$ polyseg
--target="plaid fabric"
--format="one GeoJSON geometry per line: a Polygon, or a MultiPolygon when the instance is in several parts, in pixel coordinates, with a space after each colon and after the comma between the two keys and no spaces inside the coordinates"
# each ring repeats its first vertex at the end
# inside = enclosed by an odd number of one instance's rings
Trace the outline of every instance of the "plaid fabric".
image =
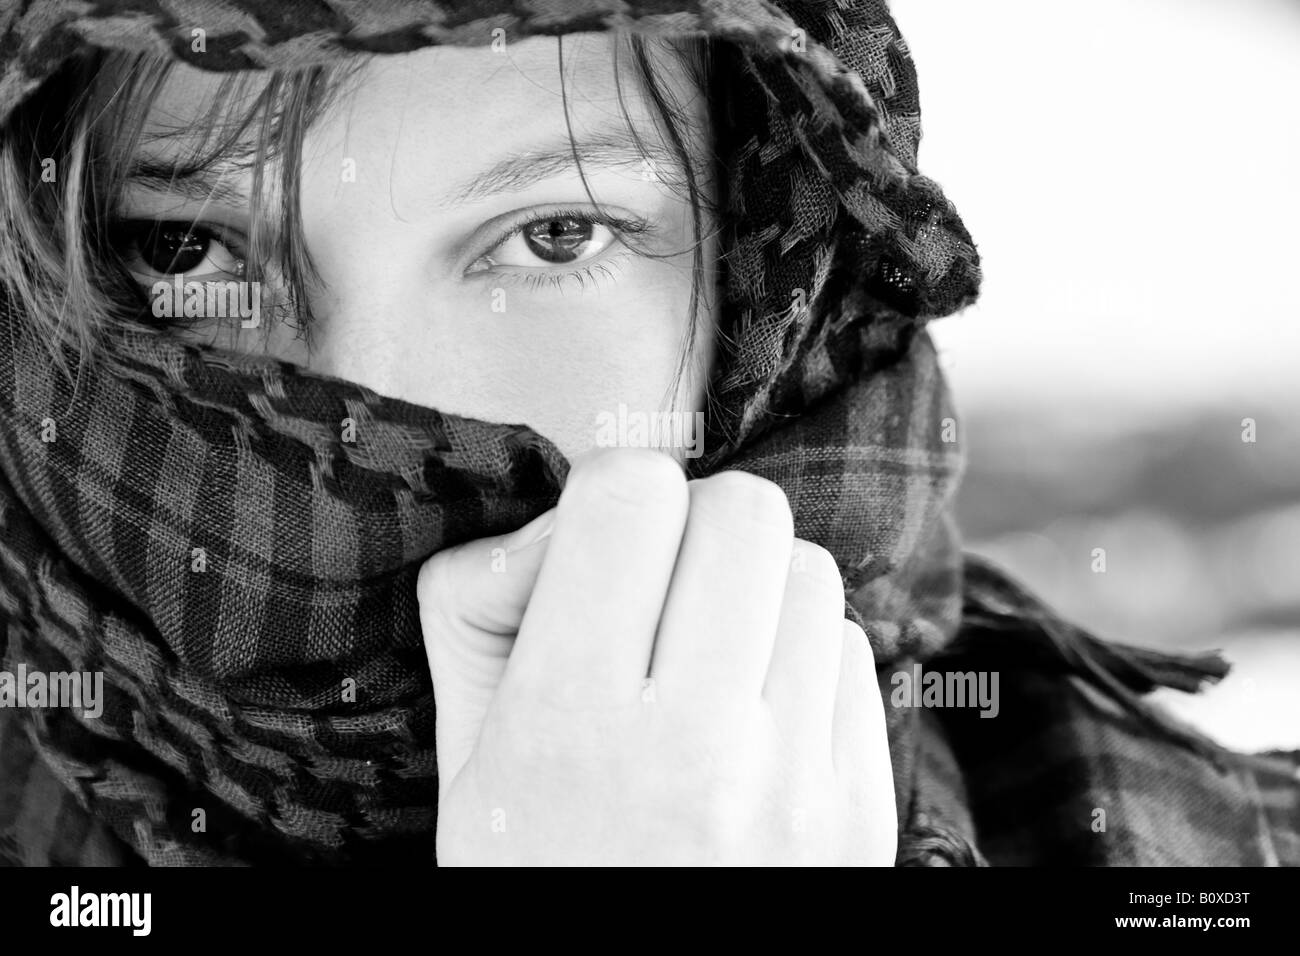
{"type": "Polygon", "coordinates": [[[1224,866],[1300,866],[1300,752],[1251,755],[1229,752],[1140,698],[1158,685],[1193,691],[1203,679],[1218,680],[1228,669],[1215,655],[1173,655],[1103,642],[1069,624],[987,562],[970,556],[965,563],[965,604],[961,633],[929,666],[944,670],[990,669],[1001,672],[1000,718],[987,721],[968,709],[939,710],[943,739],[963,771],[967,803],[984,854],[997,865],[1224,866]]]}
{"type": "MultiPolygon", "coordinates": [[[[530,430],[453,418],[267,360],[199,350],[124,328],[96,366],[80,368],[76,390],[54,370],[11,302],[0,313],[11,348],[0,355],[0,602],[5,666],[104,672],[107,702],[98,720],[64,709],[0,712],[0,855],[19,863],[146,862],[151,864],[428,862],[436,816],[433,711],[416,612],[413,581],[423,558],[458,541],[515,528],[555,502],[568,467],[558,450],[530,430]],[[340,694],[344,680],[355,681],[355,702],[340,694]]],[[[799,534],[828,546],[844,570],[849,608],[870,637],[883,680],[915,659],[983,667],[1013,661],[1025,671],[1025,706],[967,726],[913,710],[886,708],[904,840],[900,862],[1153,861],[1149,832],[1133,823],[1075,853],[1072,824],[1051,801],[1018,818],[1048,791],[1083,806],[1120,793],[1125,808],[1157,805],[1174,774],[1200,816],[1187,816],[1180,845],[1210,847],[1199,828],[1232,796],[1249,826],[1295,834],[1296,789],[1260,771],[1223,784],[1215,766],[1228,758],[1141,705],[1141,682],[1187,683],[1218,673],[1212,662],[1147,658],[1048,624],[1047,612],[993,572],[968,575],[964,616],[962,558],[946,509],[962,462],[943,425],[954,417],[922,323],[973,302],[980,278],[976,252],[954,208],[915,167],[920,130],[915,68],[884,3],[588,2],[377,3],[249,0],[65,3],[36,1],[0,15],[0,119],[35,89],[59,59],[85,46],[161,50],[211,70],[301,66],[358,51],[398,52],[436,43],[487,44],[498,26],[509,36],[611,28],[717,37],[736,64],[731,121],[742,134],[728,168],[726,333],[699,475],[739,467],[776,480],[789,494],[799,534]],[[1135,724],[1128,737],[1099,737],[1097,713],[1057,704],[1060,689],[1080,680],[1135,724]],[[1010,733],[1023,741],[1015,759],[998,751],[1010,733]],[[206,29],[206,54],[190,50],[194,27],[206,29]],[[1113,747],[1054,749],[1065,738],[1113,747]],[[1018,843],[1019,819],[1041,821],[1018,843]]]]}

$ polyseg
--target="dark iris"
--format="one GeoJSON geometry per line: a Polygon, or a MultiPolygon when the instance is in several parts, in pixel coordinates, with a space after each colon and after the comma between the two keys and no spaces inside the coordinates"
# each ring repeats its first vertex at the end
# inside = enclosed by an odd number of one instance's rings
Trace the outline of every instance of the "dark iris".
{"type": "Polygon", "coordinates": [[[187,273],[198,267],[208,255],[213,238],[204,230],[189,228],[176,224],[162,223],[141,230],[136,236],[135,241],[140,258],[151,269],[162,274],[187,273]]]}
{"type": "Polygon", "coordinates": [[[593,223],[575,218],[563,217],[535,222],[525,226],[522,232],[530,251],[547,262],[558,263],[572,262],[579,257],[582,249],[592,239],[593,223]]]}

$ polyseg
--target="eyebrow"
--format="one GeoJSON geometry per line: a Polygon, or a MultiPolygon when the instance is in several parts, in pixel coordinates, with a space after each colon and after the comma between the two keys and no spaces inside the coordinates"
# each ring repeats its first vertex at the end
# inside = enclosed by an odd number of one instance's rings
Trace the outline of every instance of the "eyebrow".
{"type": "MultiPolygon", "coordinates": [[[[655,177],[680,175],[681,163],[673,152],[660,144],[636,140],[628,130],[605,132],[574,143],[565,138],[549,146],[504,157],[486,169],[451,187],[437,199],[435,208],[445,208],[478,202],[493,196],[523,191],[539,182],[573,169],[591,167],[610,169],[648,166],[655,177]]],[[[189,166],[177,166],[158,159],[142,158],[133,163],[126,181],[154,191],[176,194],[190,201],[246,205],[249,199],[246,188],[224,177],[249,166],[247,162],[227,162],[189,166]]]]}
{"type": "Polygon", "coordinates": [[[673,152],[661,145],[636,140],[627,129],[603,134],[575,142],[566,139],[546,148],[524,152],[503,158],[485,170],[450,188],[439,202],[442,207],[473,203],[500,194],[520,192],[539,182],[569,170],[591,166],[608,169],[628,167],[641,167],[648,162],[652,172],[655,168],[680,172],[680,163],[673,152]]]}
{"type": "Polygon", "coordinates": [[[126,183],[140,185],[153,191],[178,194],[185,199],[196,202],[213,202],[234,205],[245,205],[248,201],[248,193],[242,186],[223,178],[223,173],[234,170],[234,165],[225,165],[215,170],[209,167],[179,167],[163,162],[148,160],[138,160],[132,166],[126,178],[126,183]]]}

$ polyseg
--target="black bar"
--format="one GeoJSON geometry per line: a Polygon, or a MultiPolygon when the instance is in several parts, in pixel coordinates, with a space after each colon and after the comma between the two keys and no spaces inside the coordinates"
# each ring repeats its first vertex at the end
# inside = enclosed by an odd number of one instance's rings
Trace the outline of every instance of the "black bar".
{"type": "Polygon", "coordinates": [[[412,939],[419,947],[495,945],[513,930],[539,946],[587,938],[621,946],[697,945],[710,935],[729,943],[749,937],[776,946],[782,938],[833,945],[867,953],[882,946],[922,953],[944,938],[986,945],[1021,940],[1058,944],[1088,940],[1181,945],[1197,937],[1227,948],[1254,940],[1295,938],[1300,881],[1294,871],[1222,869],[969,870],[949,873],[915,870],[750,874],[632,872],[596,877],[581,872],[561,877],[443,870],[153,870],[0,870],[0,928],[8,954],[22,941],[41,939],[130,945],[143,938],[205,948],[223,942],[260,951],[269,943],[345,945],[351,939],[373,948],[412,939]],[[119,896],[105,902],[98,894],[149,893],[149,933],[136,936],[130,916],[142,923],[143,910],[118,909],[120,926],[52,926],[52,919],[69,919],[73,886],[77,886],[78,920],[123,906],[119,896]],[[1247,919],[1248,925],[1189,925],[1206,920],[1247,919]],[[1133,919],[1154,921],[1146,925],[1119,925],[1133,919]]]}

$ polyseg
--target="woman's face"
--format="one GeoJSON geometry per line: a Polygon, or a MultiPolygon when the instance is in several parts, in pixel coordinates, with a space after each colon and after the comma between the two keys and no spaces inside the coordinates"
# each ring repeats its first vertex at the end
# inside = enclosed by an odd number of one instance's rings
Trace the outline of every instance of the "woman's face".
{"type": "MultiPolygon", "coordinates": [[[[301,151],[301,233],[321,281],[311,287],[310,347],[290,323],[243,330],[237,320],[205,320],[178,331],[184,337],[277,357],[367,386],[382,394],[466,417],[530,425],[572,458],[598,442],[598,416],[673,408],[673,389],[690,326],[695,236],[691,205],[671,181],[680,175],[640,81],[618,56],[623,105],[615,93],[612,36],[604,33],[565,37],[563,92],[556,38],[530,38],[495,52],[487,48],[441,48],[370,59],[309,127],[301,151]]],[[[182,270],[186,280],[235,280],[247,235],[253,170],[230,162],[185,182],[143,175],[127,181],[118,213],[124,219],[198,224],[212,231],[185,238],[186,258],[173,260],[176,244],[137,242],[121,252],[131,272],[147,287],[182,270]]],[[[220,77],[181,66],[150,112],[136,159],[165,167],[185,154],[186,138],[209,104],[220,77]]],[[[706,229],[698,333],[676,409],[700,409],[711,356],[714,248],[706,229]]],[[[656,48],[657,76],[689,112],[693,150],[707,157],[705,103],[678,59],[656,48]]],[[[274,156],[265,169],[266,184],[280,181],[274,156]]],[[[262,298],[275,294],[272,262],[262,298]]],[[[277,197],[269,192],[268,217],[278,209],[277,197]]]]}

